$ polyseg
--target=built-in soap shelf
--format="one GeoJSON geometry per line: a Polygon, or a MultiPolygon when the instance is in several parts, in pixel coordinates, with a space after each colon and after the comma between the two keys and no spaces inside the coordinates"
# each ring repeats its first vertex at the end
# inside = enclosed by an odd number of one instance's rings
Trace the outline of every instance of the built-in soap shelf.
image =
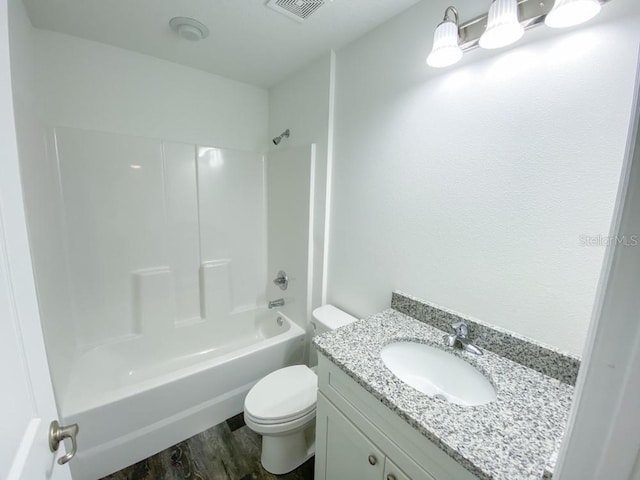
{"type": "Polygon", "coordinates": [[[231,259],[221,259],[201,263],[199,270],[199,303],[200,317],[180,318],[177,313],[176,296],[176,290],[173,273],[169,266],[162,266],[132,271],[132,294],[134,331],[139,334],[155,333],[179,327],[187,326],[207,321],[220,321],[228,317],[232,310],[231,269],[231,259]]]}

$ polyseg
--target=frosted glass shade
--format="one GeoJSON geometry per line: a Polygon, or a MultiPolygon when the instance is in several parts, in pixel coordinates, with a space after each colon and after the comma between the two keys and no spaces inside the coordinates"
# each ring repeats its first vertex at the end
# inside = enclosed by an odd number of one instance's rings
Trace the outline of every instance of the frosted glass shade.
{"type": "Polygon", "coordinates": [[[503,47],[512,44],[521,38],[524,33],[524,27],[518,22],[518,9],[517,0],[494,0],[489,9],[487,25],[486,29],[480,38],[479,43],[480,47],[487,49],[494,49],[503,47]]]}
{"type": "Polygon", "coordinates": [[[426,61],[428,65],[437,68],[449,66],[459,61],[462,57],[463,53],[458,43],[458,28],[455,22],[449,21],[444,21],[435,29],[433,47],[426,61]]]}
{"type": "Polygon", "coordinates": [[[561,28],[573,26],[587,21],[599,13],[601,6],[598,0],[556,0],[552,9],[546,17],[545,20],[546,25],[553,28],[561,28]]]}

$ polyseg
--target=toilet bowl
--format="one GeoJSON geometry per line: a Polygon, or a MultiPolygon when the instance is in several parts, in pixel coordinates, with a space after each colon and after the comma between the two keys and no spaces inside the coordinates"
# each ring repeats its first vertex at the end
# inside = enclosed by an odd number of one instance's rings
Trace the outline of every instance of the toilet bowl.
{"type": "MultiPolygon", "coordinates": [[[[268,472],[278,475],[287,473],[298,467],[315,454],[315,422],[317,391],[317,378],[315,370],[304,365],[297,365],[279,369],[267,375],[255,384],[245,398],[244,409],[245,423],[249,428],[263,437],[261,460],[263,466],[268,472]]],[[[313,324],[316,334],[335,329],[357,320],[353,317],[331,305],[326,305],[313,310],[313,324]]]]}

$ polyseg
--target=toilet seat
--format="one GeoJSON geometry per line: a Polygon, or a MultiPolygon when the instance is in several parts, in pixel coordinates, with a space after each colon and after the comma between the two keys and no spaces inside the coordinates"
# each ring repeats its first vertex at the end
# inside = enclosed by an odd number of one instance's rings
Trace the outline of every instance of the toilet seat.
{"type": "Polygon", "coordinates": [[[245,414],[253,423],[266,426],[293,423],[315,414],[317,395],[317,375],[305,365],[297,365],[277,370],[269,374],[254,385],[247,395],[244,407],[245,414]]]}
{"type": "Polygon", "coordinates": [[[244,413],[246,417],[249,417],[252,421],[254,423],[267,426],[268,425],[278,425],[293,422],[297,420],[308,416],[309,414],[314,415],[316,410],[315,405],[314,406],[301,413],[289,416],[276,419],[267,419],[253,416],[252,414],[245,409],[244,413]]]}
{"type": "Polygon", "coordinates": [[[279,436],[282,435],[291,435],[292,433],[308,427],[311,424],[315,424],[316,410],[314,409],[307,414],[292,420],[289,420],[278,423],[267,424],[254,421],[252,417],[245,412],[244,415],[244,419],[247,426],[253,431],[261,435],[279,436]]]}

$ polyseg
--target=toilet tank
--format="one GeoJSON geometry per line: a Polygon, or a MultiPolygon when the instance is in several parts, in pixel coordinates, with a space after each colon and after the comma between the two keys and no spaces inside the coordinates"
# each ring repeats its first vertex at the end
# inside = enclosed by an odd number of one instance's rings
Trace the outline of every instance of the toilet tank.
{"type": "MultiPolygon", "coordinates": [[[[313,334],[313,336],[318,335],[333,330],[358,320],[358,319],[332,305],[327,304],[315,309],[312,314],[313,317],[311,322],[313,334]]],[[[317,353],[315,348],[312,345],[309,356],[309,365],[313,367],[313,366],[317,365],[317,353]]]]}
{"type": "Polygon", "coordinates": [[[314,326],[314,335],[319,335],[326,332],[331,331],[358,320],[358,319],[352,316],[332,305],[327,304],[317,308],[313,312],[312,328],[314,326]]]}

